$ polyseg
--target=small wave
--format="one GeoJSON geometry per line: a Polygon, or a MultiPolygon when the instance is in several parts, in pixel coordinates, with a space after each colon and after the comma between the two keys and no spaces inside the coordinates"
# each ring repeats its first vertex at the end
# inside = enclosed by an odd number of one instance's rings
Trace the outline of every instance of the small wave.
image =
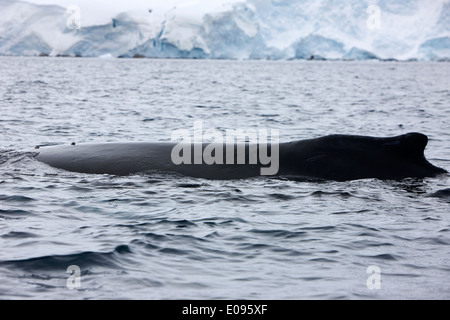
{"type": "Polygon", "coordinates": [[[182,250],[174,248],[163,248],[158,251],[165,254],[178,255],[185,255],[189,253],[187,250],[182,250]]]}
{"type": "Polygon", "coordinates": [[[325,226],[309,227],[303,227],[299,229],[303,230],[307,230],[324,231],[332,231],[337,229],[337,227],[336,226],[328,225],[323,225],[325,226]]]}
{"type": "Polygon", "coordinates": [[[433,197],[443,199],[450,201],[450,188],[446,188],[446,189],[439,190],[429,195],[429,197],[433,197]]]}
{"type": "Polygon", "coordinates": [[[365,255],[361,256],[361,257],[373,259],[389,261],[396,261],[402,259],[397,255],[385,253],[384,254],[370,255],[365,255]]]}
{"type": "Polygon", "coordinates": [[[321,257],[317,257],[319,258],[313,258],[308,261],[314,262],[327,263],[334,263],[338,262],[337,260],[321,257]]]}
{"type": "Polygon", "coordinates": [[[179,183],[175,185],[180,188],[198,188],[203,186],[207,186],[207,184],[199,183],[179,183]]]}
{"type": "MultiPolygon", "coordinates": [[[[215,194],[215,198],[217,198],[213,201],[225,201],[240,202],[245,203],[254,202],[258,202],[260,201],[256,199],[255,200],[254,195],[248,194],[247,195],[237,194],[227,191],[223,191],[225,192],[218,192],[215,194]]],[[[239,193],[242,191],[235,191],[239,193]]]]}
{"type": "Polygon", "coordinates": [[[286,194],[274,193],[270,194],[269,195],[269,196],[275,199],[280,200],[290,200],[295,199],[295,196],[290,195],[286,194]]]}
{"type": "Polygon", "coordinates": [[[30,214],[30,212],[25,210],[17,209],[0,209],[0,214],[13,215],[26,215],[30,214]]]}
{"type": "Polygon", "coordinates": [[[36,200],[34,199],[26,196],[18,195],[14,195],[10,196],[4,195],[0,195],[0,201],[11,202],[20,202],[18,203],[29,202],[36,200]]]}
{"type": "Polygon", "coordinates": [[[25,152],[17,151],[10,149],[0,149],[0,165],[2,165],[13,164],[25,160],[23,159],[28,159],[33,158],[39,153],[35,152],[25,152]]]}
{"type": "Polygon", "coordinates": [[[87,193],[89,192],[93,192],[93,190],[94,189],[85,187],[81,187],[74,185],[69,187],[68,186],[68,190],[79,192],[87,193]]]}
{"type": "Polygon", "coordinates": [[[380,231],[380,230],[376,228],[363,225],[354,223],[346,223],[345,225],[355,228],[365,231],[373,232],[377,232],[380,231]]]}
{"type": "Polygon", "coordinates": [[[171,225],[176,227],[177,228],[185,228],[193,226],[197,226],[196,225],[194,222],[184,219],[186,220],[170,220],[165,219],[158,221],[157,224],[171,225]]]}
{"type": "Polygon", "coordinates": [[[195,108],[208,109],[219,109],[222,107],[218,106],[211,105],[209,106],[201,105],[198,105],[194,106],[195,108]]]}
{"type": "Polygon", "coordinates": [[[450,245],[450,241],[449,240],[436,237],[422,237],[415,239],[415,241],[419,241],[423,243],[434,245],[442,246],[446,246],[450,245]]]}
{"type": "Polygon", "coordinates": [[[346,198],[354,197],[355,196],[346,191],[327,192],[319,190],[311,193],[311,196],[319,197],[326,196],[332,196],[336,195],[341,197],[346,198]]]}
{"type": "Polygon", "coordinates": [[[346,214],[363,213],[367,213],[371,211],[372,210],[366,209],[360,209],[362,210],[352,211],[340,211],[332,212],[332,214],[340,215],[341,214],[346,214]]]}
{"type": "Polygon", "coordinates": [[[277,230],[264,230],[252,229],[254,230],[250,230],[250,232],[269,236],[277,238],[286,238],[284,239],[298,238],[303,237],[307,235],[307,231],[297,231],[277,230]]]}
{"type": "Polygon", "coordinates": [[[66,270],[67,266],[74,265],[80,266],[81,270],[86,270],[86,268],[97,266],[102,267],[117,268],[121,267],[118,260],[118,255],[131,253],[131,250],[128,245],[120,245],[110,252],[84,252],[66,255],[53,255],[30,258],[29,259],[0,261],[0,265],[9,268],[15,268],[31,272],[42,271],[42,270],[49,271],[57,271],[66,270]]]}
{"type": "Polygon", "coordinates": [[[1,238],[8,239],[24,239],[38,237],[38,235],[28,232],[11,231],[1,236],[0,236],[1,238]]]}
{"type": "Polygon", "coordinates": [[[146,232],[148,233],[143,234],[144,236],[149,238],[155,241],[165,241],[167,240],[167,236],[151,232],[146,232]]]}
{"type": "Polygon", "coordinates": [[[31,212],[25,210],[17,209],[0,209],[0,219],[12,220],[15,219],[20,219],[31,214],[31,212]]]}

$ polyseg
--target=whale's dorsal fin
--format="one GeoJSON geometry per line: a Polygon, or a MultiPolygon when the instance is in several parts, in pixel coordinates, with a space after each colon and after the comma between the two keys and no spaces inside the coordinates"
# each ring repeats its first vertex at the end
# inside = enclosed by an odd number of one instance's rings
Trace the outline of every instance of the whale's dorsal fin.
{"type": "Polygon", "coordinates": [[[391,138],[388,142],[387,142],[382,145],[383,149],[393,152],[398,153],[404,156],[410,157],[411,159],[416,158],[424,159],[424,151],[426,146],[428,142],[428,138],[426,135],[419,133],[414,132],[391,138]]]}

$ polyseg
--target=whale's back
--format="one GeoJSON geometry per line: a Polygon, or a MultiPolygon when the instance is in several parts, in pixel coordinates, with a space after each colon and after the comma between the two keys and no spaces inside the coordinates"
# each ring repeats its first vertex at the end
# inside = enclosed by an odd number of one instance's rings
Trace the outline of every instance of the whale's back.
{"type": "Polygon", "coordinates": [[[331,135],[313,139],[300,141],[293,143],[281,165],[285,169],[285,173],[309,177],[314,177],[322,179],[341,180],[350,180],[366,178],[393,179],[400,179],[408,177],[422,177],[433,176],[447,171],[435,166],[426,160],[424,153],[428,140],[426,135],[414,132],[392,137],[374,137],[351,135],[331,135]]]}
{"type": "MultiPolygon", "coordinates": [[[[278,161],[279,169],[276,175],[291,176],[311,179],[342,180],[350,180],[366,178],[393,179],[400,179],[408,177],[427,177],[447,172],[429,163],[425,157],[424,151],[428,141],[428,137],[420,133],[409,133],[403,135],[385,138],[350,135],[331,135],[318,138],[279,144],[279,157],[272,156],[272,161],[278,161]]],[[[243,163],[236,161],[231,164],[223,162],[211,164],[190,162],[177,164],[172,157],[172,152],[176,143],[139,143],[119,143],[81,144],[40,148],[36,158],[54,167],[70,171],[88,173],[124,175],[147,171],[173,172],[187,176],[211,179],[238,179],[261,175],[261,164],[243,163]]],[[[252,149],[249,144],[245,144],[246,159],[249,159],[249,152],[258,148],[252,149]]],[[[193,158],[197,148],[194,143],[189,148],[193,158]]],[[[222,146],[224,158],[226,158],[227,146],[222,146]]],[[[207,144],[200,146],[200,152],[206,148],[207,144]]],[[[234,145],[234,155],[237,156],[237,147],[234,145]]],[[[268,146],[268,150],[276,150],[272,146],[268,146]]]]}

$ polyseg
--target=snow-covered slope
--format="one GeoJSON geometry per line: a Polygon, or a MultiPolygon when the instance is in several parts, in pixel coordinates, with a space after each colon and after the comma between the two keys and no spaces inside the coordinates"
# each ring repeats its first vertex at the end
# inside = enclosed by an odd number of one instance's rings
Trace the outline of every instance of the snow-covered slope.
{"type": "Polygon", "coordinates": [[[129,57],[137,56],[156,57],[258,59],[398,59],[402,60],[411,59],[433,60],[450,59],[450,0],[391,0],[365,1],[343,0],[172,0],[135,1],[77,0],[68,1],[44,0],[31,0],[27,2],[16,0],[0,0],[0,55],[51,55],[129,57]],[[80,7],[80,24],[70,25],[69,19],[73,18],[66,8],[58,5],[73,4],[80,7]]]}

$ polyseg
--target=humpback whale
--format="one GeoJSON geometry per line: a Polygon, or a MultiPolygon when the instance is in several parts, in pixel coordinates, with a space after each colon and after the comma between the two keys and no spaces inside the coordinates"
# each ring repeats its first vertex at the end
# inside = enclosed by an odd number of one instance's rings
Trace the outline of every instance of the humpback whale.
{"type": "MultiPolygon", "coordinates": [[[[274,175],[312,180],[331,180],[342,181],[368,178],[389,179],[401,179],[409,177],[424,178],[448,172],[429,163],[423,154],[428,141],[427,135],[414,132],[392,137],[376,137],[352,135],[330,135],[317,138],[282,143],[266,146],[268,154],[279,153],[271,159],[278,161],[274,175]]],[[[195,151],[211,150],[211,145],[203,143],[184,146],[183,155],[185,162],[173,161],[173,151],[179,144],[172,142],[129,142],[125,143],[93,143],[51,146],[41,146],[37,151],[36,159],[54,167],[74,172],[100,174],[126,175],[144,172],[172,172],[187,176],[210,179],[242,179],[261,175],[261,169],[267,166],[267,162],[262,162],[261,147],[249,143],[235,144],[231,147],[226,145],[216,146],[214,152],[234,161],[218,161],[211,163],[195,160],[195,151]],[[238,161],[238,150],[245,150],[245,159],[251,159],[254,152],[253,162],[238,161]]]]}

